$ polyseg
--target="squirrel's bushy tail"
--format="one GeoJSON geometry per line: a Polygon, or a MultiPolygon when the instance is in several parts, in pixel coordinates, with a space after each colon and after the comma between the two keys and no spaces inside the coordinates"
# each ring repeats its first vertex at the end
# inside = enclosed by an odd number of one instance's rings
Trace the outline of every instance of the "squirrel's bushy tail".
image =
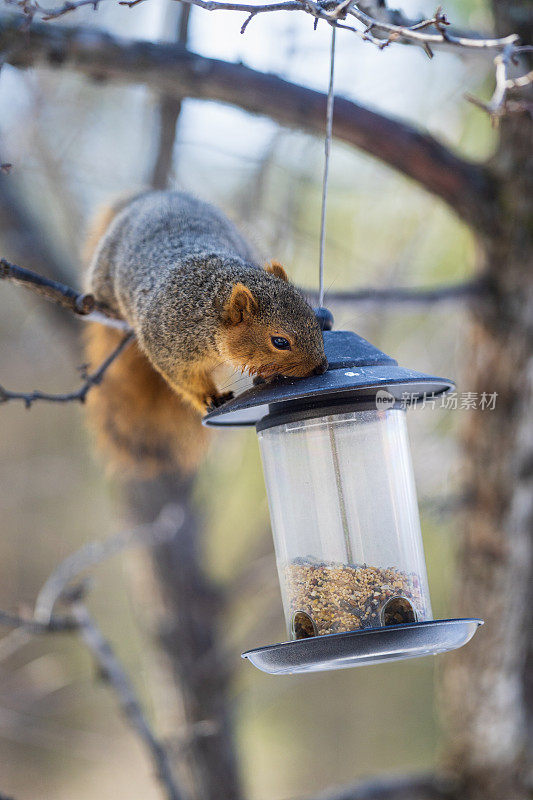
{"type": "MultiPolygon", "coordinates": [[[[176,470],[193,471],[204,456],[209,438],[208,433],[201,423],[200,416],[173,391],[153,368],[134,340],[107,370],[101,384],[88,393],[86,405],[89,426],[95,437],[97,446],[103,453],[112,471],[125,471],[137,476],[153,476],[159,472],[176,470]]],[[[117,346],[123,335],[121,331],[96,323],[90,323],[85,332],[85,355],[91,369],[95,369],[117,346]]],[[[106,207],[97,214],[89,230],[83,251],[84,263],[88,264],[101,237],[115,216],[131,200],[130,196],[106,207]]]]}

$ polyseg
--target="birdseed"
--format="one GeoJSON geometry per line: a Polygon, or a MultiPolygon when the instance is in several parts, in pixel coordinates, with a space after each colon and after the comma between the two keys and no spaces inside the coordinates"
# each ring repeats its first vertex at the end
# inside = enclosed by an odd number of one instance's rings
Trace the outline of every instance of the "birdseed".
{"type": "Polygon", "coordinates": [[[428,617],[425,600],[421,589],[419,577],[414,573],[406,573],[393,568],[379,568],[366,565],[349,565],[337,563],[319,563],[300,558],[285,566],[285,585],[289,615],[294,639],[306,637],[423,620],[428,617]]]}

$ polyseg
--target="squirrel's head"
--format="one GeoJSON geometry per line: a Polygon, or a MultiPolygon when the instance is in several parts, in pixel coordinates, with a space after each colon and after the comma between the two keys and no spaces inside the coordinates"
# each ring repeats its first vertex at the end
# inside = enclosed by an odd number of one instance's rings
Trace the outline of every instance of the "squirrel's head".
{"type": "Polygon", "coordinates": [[[234,284],[222,312],[223,325],[220,346],[225,356],[237,367],[267,380],[279,375],[283,376],[304,377],[325,372],[327,366],[321,329],[314,313],[299,291],[290,283],[283,267],[277,262],[271,262],[262,270],[249,270],[250,276],[246,278],[246,285],[239,281],[234,284]]]}

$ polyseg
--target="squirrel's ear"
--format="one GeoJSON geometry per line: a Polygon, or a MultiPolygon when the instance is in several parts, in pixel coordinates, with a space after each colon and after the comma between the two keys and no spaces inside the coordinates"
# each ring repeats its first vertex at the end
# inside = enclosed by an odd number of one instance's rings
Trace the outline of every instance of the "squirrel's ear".
{"type": "Polygon", "coordinates": [[[258,305],[256,299],[250,289],[241,283],[237,283],[233,287],[231,294],[224,308],[224,317],[227,322],[236,325],[251,318],[251,317],[257,310],[258,305]]]}
{"type": "Polygon", "coordinates": [[[289,282],[289,279],[285,270],[281,264],[277,260],[273,260],[265,265],[265,271],[284,281],[289,282]]]}

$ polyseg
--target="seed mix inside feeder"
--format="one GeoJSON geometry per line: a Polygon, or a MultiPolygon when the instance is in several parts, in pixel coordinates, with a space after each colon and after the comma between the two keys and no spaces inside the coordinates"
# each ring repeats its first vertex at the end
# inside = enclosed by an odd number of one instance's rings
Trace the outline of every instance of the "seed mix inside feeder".
{"type": "Polygon", "coordinates": [[[329,366],[324,374],[302,379],[281,379],[253,387],[206,415],[205,424],[212,426],[256,425],[261,451],[289,641],[258,648],[242,654],[261,670],[278,674],[335,669],[444,652],[468,643],[482,621],[478,619],[433,620],[406,426],[406,394],[410,404],[445,393],[454,387],[450,381],[397,366],[397,362],[351,331],[331,331],[332,317],[326,309],[317,309],[329,366]]]}

